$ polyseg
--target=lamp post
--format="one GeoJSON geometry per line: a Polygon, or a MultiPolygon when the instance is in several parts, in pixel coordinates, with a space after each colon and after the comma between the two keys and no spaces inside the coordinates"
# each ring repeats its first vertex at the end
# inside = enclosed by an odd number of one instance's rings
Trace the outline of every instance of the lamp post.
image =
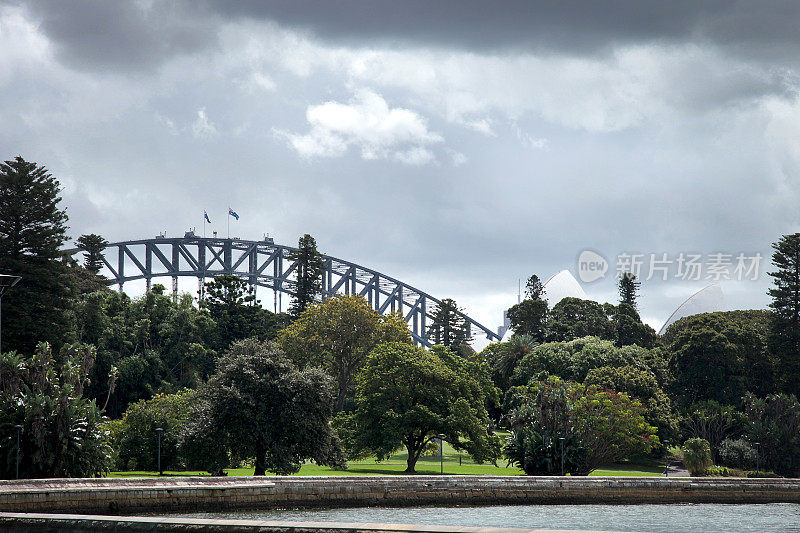
{"type": "Polygon", "coordinates": [[[443,474],[443,438],[446,436],[443,434],[439,434],[438,437],[440,441],[440,474],[444,475],[443,474]]]}
{"type": "Polygon", "coordinates": [[[16,479],[19,479],[19,469],[20,447],[20,433],[23,426],[18,424],[15,426],[17,430],[17,439],[16,462],[16,479]]]}
{"type": "Polygon", "coordinates": [[[759,447],[760,443],[759,442],[755,442],[754,444],[756,448],[757,462],[756,475],[760,475],[758,473],[760,469],[760,460],[759,447]]]}
{"type": "Polygon", "coordinates": [[[561,475],[564,476],[565,474],[564,451],[564,446],[565,438],[563,437],[559,437],[561,452],[561,475]]]}
{"type": "Polygon", "coordinates": [[[1,315],[2,307],[2,297],[6,291],[15,285],[20,281],[21,277],[13,275],[0,274],[0,391],[3,387],[2,383],[2,365],[1,361],[2,357],[2,319],[1,315]]]}
{"type": "Polygon", "coordinates": [[[668,477],[669,460],[668,457],[668,441],[664,440],[665,448],[665,477],[668,477]]]}
{"type": "Polygon", "coordinates": [[[163,475],[163,472],[161,464],[161,435],[163,431],[163,428],[159,427],[156,430],[158,434],[158,463],[159,475],[163,475]]]}

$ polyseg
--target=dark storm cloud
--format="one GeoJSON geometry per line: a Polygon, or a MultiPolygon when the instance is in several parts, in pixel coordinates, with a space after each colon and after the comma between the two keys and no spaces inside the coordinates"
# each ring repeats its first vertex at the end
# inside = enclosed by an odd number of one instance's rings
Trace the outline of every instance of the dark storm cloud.
{"type": "Polygon", "coordinates": [[[211,20],[198,17],[192,4],[180,1],[170,2],[128,2],[101,0],[66,0],[54,2],[35,2],[23,3],[41,23],[41,27],[55,45],[58,56],[66,63],[81,70],[102,70],[106,68],[136,70],[151,68],[176,55],[200,50],[216,42],[216,33],[211,20]]]}
{"type": "Polygon", "coordinates": [[[615,45],[646,41],[675,42],[694,40],[708,41],[735,48],[741,53],[787,54],[784,46],[800,42],[796,24],[800,16],[800,3],[792,1],[747,2],[679,0],[667,1],[640,0],[599,2],[510,0],[495,2],[472,0],[410,0],[406,1],[386,0],[369,1],[353,0],[316,1],[300,0],[282,2],[207,0],[209,8],[225,17],[242,17],[270,19],[279,23],[309,30],[319,37],[352,43],[367,40],[456,47],[481,50],[527,48],[572,53],[590,53],[615,45]]]}

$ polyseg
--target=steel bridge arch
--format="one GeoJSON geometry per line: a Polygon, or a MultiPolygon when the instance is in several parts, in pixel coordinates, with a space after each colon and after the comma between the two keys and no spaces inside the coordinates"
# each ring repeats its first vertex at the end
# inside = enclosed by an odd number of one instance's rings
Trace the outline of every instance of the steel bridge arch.
{"type": "MultiPolygon", "coordinates": [[[[149,291],[153,278],[171,277],[173,294],[177,294],[178,277],[196,277],[201,299],[205,279],[221,275],[233,275],[246,280],[253,287],[257,286],[273,290],[275,295],[275,309],[279,309],[278,300],[283,293],[294,296],[296,262],[289,259],[289,254],[298,248],[277,244],[271,238],[255,241],[232,238],[202,237],[188,231],[183,237],[168,238],[163,236],[147,239],[125,241],[108,244],[103,253],[103,262],[108,272],[108,285],[117,285],[122,292],[124,283],[144,279],[149,291]]],[[[322,301],[337,293],[363,296],[374,310],[381,314],[400,311],[403,315],[416,344],[431,347],[427,332],[432,320],[431,311],[440,301],[429,294],[389,276],[346,260],[322,254],[324,263],[322,301]]],[[[463,313],[472,333],[485,334],[489,340],[500,340],[499,335],[463,313]]],[[[67,250],[68,256],[80,253],[78,249],[67,250]]]]}

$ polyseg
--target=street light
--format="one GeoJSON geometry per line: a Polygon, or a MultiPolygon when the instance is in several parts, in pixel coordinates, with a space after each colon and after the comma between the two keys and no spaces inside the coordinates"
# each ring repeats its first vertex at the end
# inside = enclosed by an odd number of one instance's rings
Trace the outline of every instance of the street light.
{"type": "Polygon", "coordinates": [[[564,446],[565,438],[563,437],[559,437],[561,452],[561,475],[563,476],[565,475],[564,458],[564,446]]]}
{"type": "Polygon", "coordinates": [[[438,437],[440,441],[440,472],[443,476],[443,440],[445,436],[444,434],[439,434],[438,437]]]}
{"type": "Polygon", "coordinates": [[[17,428],[17,439],[16,462],[16,479],[19,479],[19,467],[20,445],[20,433],[23,426],[18,424],[14,426],[17,428]]]}
{"type": "Polygon", "coordinates": [[[2,389],[2,365],[1,361],[2,357],[2,344],[1,340],[2,330],[2,321],[1,317],[2,301],[2,297],[6,291],[15,285],[20,281],[21,277],[19,276],[4,274],[0,274],[0,389],[2,389]]]}
{"type": "Polygon", "coordinates": [[[669,460],[668,459],[668,441],[664,440],[665,450],[665,477],[668,477],[669,460]]]}
{"type": "Polygon", "coordinates": [[[757,461],[756,476],[760,475],[758,473],[760,469],[760,460],[759,447],[760,443],[759,442],[755,442],[754,444],[756,448],[757,461]]]}
{"type": "Polygon", "coordinates": [[[156,430],[158,434],[158,463],[159,475],[163,475],[163,472],[161,464],[161,435],[163,431],[163,428],[159,427],[156,430]]]}

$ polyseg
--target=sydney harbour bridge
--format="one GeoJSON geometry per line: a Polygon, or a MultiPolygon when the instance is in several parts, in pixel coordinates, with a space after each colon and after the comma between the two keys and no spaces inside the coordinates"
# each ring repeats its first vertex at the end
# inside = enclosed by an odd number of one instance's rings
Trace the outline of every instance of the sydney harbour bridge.
{"type": "MultiPolygon", "coordinates": [[[[232,275],[247,280],[252,290],[261,287],[273,290],[275,311],[281,310],[280,299],[282,294],[294,295],[296,263],[289,256],[296,248],[278,244],[268,237],[261,241],[242,240],[237,238],[200,237],[188,231],[183,237],[169,238],[163,236],[147,239],[111,243],[104,249],[103,258],[109,285],[117,285],[122,292],[124,283],[144,279],[149,291],[153,278],[172,277],[172,294],[177,294],[179,277],[193,277],[198,279],[198,291],[202,299],[204,279],[222,275],[232,275]]],[[[406,321],[416,344],[431,347],[427,329],[433,323],[431,314],[439,300],[416,288],[379,272],[351,262],[322,254],[324,265],[322,299],[326,299],[337,293],[363,296],[374,310],[381,314],[401,312],[406,321]]],[[[490,340],[499,340],[497,333],[464,315],[472,334],[485,335],[490,340]]],[[[76,254],[81,250],[70,250],[69,253],[76,254]]]]}

